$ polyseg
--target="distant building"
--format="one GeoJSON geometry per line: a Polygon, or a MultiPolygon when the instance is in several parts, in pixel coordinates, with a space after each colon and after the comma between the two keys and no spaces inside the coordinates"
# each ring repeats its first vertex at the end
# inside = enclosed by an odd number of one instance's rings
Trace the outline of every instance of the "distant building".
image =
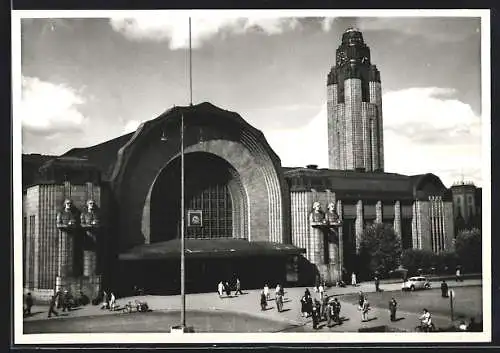
{"type": "Polygon", "coordinates": [[[459,181],[461,182],[456,182],[452,185],[451,190],[453,201],[453,206],[456,228],[456,232],[459,232],[460,230],[476,228],[481,229],[482,219],[481,220],[482,212],[481,206],[482,204],[482,188],[477,187],[471,182],[459,181]]]}
{"type": "Polygon", "coordinates": [[[248,124],[241,116],[206,103],[169,109],[158,117],[141,124],[135,132],[86,148],[75,148],[60,156],[23,155],[23,221],[24,287],[40,297],[48,297],[57,289],[82,290],[93,297],[104,287],[125,294],[135,286],[152,293],[177,293],[179,288],[181,164],[180,121],[184,116],[185,191],[187,291],[214,290],[219,281],[231,281],[237,275],[246,287],[261,287],[265,284],[310,285],[320,279],[332,283],[359,270],[357,258],[362,233],[367,224],[378,222],[391,223],[405,248],[427,249],[437,253],[451,249],[454,232],[452,195],[437,176],[430,173],[411,176],[383,172],[383,145],[379,73],[369,62],[369,49],[363,44],[360,32],[350,29],[344,34],[337,60],[337,66],[329,76],[329,134],[341,134],[341,140],[329,139],[329,154],[333,169],[319,169],[313,165],[295,168],[283,167],[279,158],[269,145],[262,132],[248,124]],[[338,111],[342,110],[338,91],[342,89],[347,99],[349,94],[360,95],[355,101],[345,103],[352,113],[332,114],[334,100],[338,111]],[[350,86],[362,88],[358,93],[348,92],[350,86]],[[88,200],[93,200],[97,207],[91,211],[88,200]],[[341,63],[349,59],[349,70],[341,63]],[[330,94],[336,90],[335,101],[330,94]]]}

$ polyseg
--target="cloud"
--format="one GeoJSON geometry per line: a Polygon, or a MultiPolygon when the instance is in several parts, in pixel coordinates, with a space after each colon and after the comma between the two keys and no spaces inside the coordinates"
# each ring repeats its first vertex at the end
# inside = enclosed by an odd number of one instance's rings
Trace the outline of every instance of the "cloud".
{"type": "Polygon", "coordinates": [[[398,91],[388,92],[383,95],[385,170],[409,174],[415,174],[431,172],[439,176],[445,185],[449,186],[463,175],[466,179],[471,178],[481,184],[481,176],[479,172],[481,168],[481,118],[474,113],[471,106],[453,98],[454,90],[444,88],[428,87],[426,88],[412,88],[398,91]]]}
{"type": "MultiPolygon", "coordinates": [[[[454,90],[434,87],[427,87],[388,92],[383,96],[384,147],[385,171],[410,175],[432,172],[440,177],[446,187],[463,177],[472,180],[478,185],[482,183],[481,168],[481,118],[475,115],[469,105],[453,98],[454,90]]],[[[321,168],[328,168],[328,156],[326,104],[321,109],[304,128],[266,130],[265,135],[271,146],[280,157],[283,166],[304,166],[308,164],[316,164],[321,168]]]]}
{"type": "Polygon", "coordinates": [[[320,109],[307,125],[299,128],[289,129],[272,129],[264,132],[266,138],[268,142],[280,158],[283,166],[296,167],[303,167],[309,164],[315,164],[322,168],[328,168],[328,142],[326,112],[326,103],[320,109]]]}
{"type": "Polygon", "coordinates": [[[129,120],[125,125],[123,131],[125,134],[136,131],[139,126],[142,122],[141,121],[133,120],[129,120]]]}
{"type": "Polygon", "coordinates": [[[452,42],[461,41],[475,34],[480,34],[480,19],[471,17],[442,18],[424,17],[366,17],[357,19],[356,24],[357,28],[362,31],[379,31],[388,30],[412,36],[422,36],[433,41],[444,42],[452,42]]]}
{"type": "Polygon", "coordinates": [[[474,143],[480,141],[481,122],[480,117],[475,115],[470,105],[453,98],[455,91],[451,89],[432,87],[426,88],[413,88],[385,93],[383,99],[384,109],[383,107],[385,129],[395,131],[401,136],[410,139],[414,142],[437,145],[462,145],[466,143],[474,143]]]}
{"type": "Polygon", "coordinates": [[[321,23],[322,27],[322,29],[326,32],[328,32],[331,28],[335,20],[335,18],[333,17],[327,17],[323,19],[321,23]]]}
{"type": "Polygon", "coordinates": [[[23,127],[32,133],[39,134],[46,134],[64,131],[79,131],[85,121],[85,117],[79,110],[79,106],[85,103],[85,99],[77,91],[72,88],[62,84],[57,84],[41,80],[35,77],[26,77],[22,76],[22,99],[20,107],[20,113],[23,127]]]}
{"type": "MultiPolygon", "coordinates": [[[[168,41],[171,49],[176,49],[187,48],[189,45],[189,36],[188,17],[162,13],[154,13],[132,18],[114,17],[110,19],[110,25],[115,31],[120,33],[130,40],[139,41],[145,40],[150,41],[168,41]]],[[[257,31],[269,35],[280,34],[286,31],[293,30],[300,26],[300,22],[295,18],[258,17],[246,18],[241,18],[214,16],[208,16],[202,18],[192,17],[192,47],[196,48],[201,46],[203,42],[211,38],[224,31],[235,34],[240,34],[252,31],[257,31]]]]}

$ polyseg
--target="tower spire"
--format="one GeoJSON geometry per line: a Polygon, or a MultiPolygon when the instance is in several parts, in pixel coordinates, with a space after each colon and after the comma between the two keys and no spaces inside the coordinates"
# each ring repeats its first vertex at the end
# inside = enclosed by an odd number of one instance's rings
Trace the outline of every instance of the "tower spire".
{"type": "Polygon", "coordinates": [[[384,171],[383,142],[382,103],[380,74],[376,66],[371,63],[370,49],[364,41],[362,33],[357,29],[350,26],[342,35],[341,42],[336,51],[336,61],[327,77],[328,108],[328,125],[329,167],[333,169],[368,171],[384,171]]]}

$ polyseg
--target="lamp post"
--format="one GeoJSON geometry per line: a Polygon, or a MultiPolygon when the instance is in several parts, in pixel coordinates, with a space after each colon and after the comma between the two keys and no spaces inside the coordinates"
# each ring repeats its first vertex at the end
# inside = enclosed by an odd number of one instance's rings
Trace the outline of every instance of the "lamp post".
{"type": "Polygon", "coordinates": [[[184,117],[181,113],[181,177],[181,262],[180,266],[181,278],[181,325],[184,329],[185,325],[185,225],[184,186],[185,179],[184,172],[185,171],[184,164],[184,117]]]}
{"type": "MultiPolygon", "coordinates": [[[[181,322],[179,327],[173,328],[170,332],[185,332],[187,331],[185,315],[186,310],[185,289],[185,176],[184,143],[184,117],[182,112],[181,114],[180,139],[181,177],[181,206],[180,204],[181,222],[180,247],[180,271],[181,293],[181,322]]],[[[189,16],[189,76],[190,106],[192,106],[192,78],[191,49],[191,19],[189,16]]]]}

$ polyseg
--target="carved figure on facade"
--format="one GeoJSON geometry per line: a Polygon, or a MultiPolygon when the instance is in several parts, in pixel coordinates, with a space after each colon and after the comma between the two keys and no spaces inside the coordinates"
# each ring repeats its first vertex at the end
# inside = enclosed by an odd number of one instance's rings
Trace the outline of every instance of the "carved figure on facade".
{"type": "Polygon", "coordinates": [[[339,216],[336,211],[335,207],[335,203],[329,203],[327,206],[327,211],[325,215],[325,222],[328,228],[328,238],[330,242],[337,242],[338,240],[338,227],[341,225],[341,221],[339,216]]]}
{"type": "Polygon", "coordinates": [[[330,202],[327,206],[327,211],[325,216],[326,222],[326,223],[331,226],[338,226],[341,224],[339,216],[336,211],[335,208],[335,204],[330,202]]]}
{"type": "Polygon", "coordinates": [[[72,200],[66,199],[64,202],[64,207],[62,211],[58,212],[56,220],[57,224],[57,228],[64,230],[70,230],[75,229],[79,226],[80,220],[80,213],[76,207],[73,204],[72,200]]]}
{"type": "Polygon", "coordinates": [[[309,216],[310,225],[313,227],[320,227],[326,225],[325,220],[325,214],[322,210],[321,208],[321,204],[318,202],[314,202],[312,208],[313,208],[309,216]]]}
{"type": "Polygon", "coordinates": [[[99,209],[97,205],[94,200],[88,200],[86,206],[85,212],[81,213],[81,225],[85,230],[89,239],[85,240],[91,240],[92,245],[95,245],[97,238],[97,233],[101,226],[101,219],[99,209]]]}

